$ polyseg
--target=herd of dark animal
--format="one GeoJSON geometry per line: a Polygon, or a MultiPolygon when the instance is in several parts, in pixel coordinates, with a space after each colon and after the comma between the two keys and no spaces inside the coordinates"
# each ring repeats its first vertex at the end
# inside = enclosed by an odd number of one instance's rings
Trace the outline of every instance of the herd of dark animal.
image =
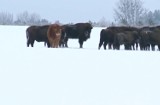
{"type": "MultiPolygon", "coordinates": [[[[108,49],[106,48],[107,44],[109,49],[119,50],[121,45],[124,45],[124,49],[127,50],[133,50],[138,49],[138,45],[140,48],[140,50],[150,50],[150,46],[153,52],[154,51],[156,45],[158,46],[158,50],[160,50],[160,26],[150,27],[145,27],[139,28],[133,27],[117,26],[113,26],[105,29],[102,29],[100,33],[100,40],[98,48],[99,50],[103,44],[104,50],[108,49]],[[136,49],[135,47],[136,44],[136,49]]],[[[57,48],[60,47],[68,47],[68,45],[67,43],[70,38],[74,39],[78,39],[80,46],[80,48],[83,48],[83,44],[86,40],[90,38],[91,31],[93,27],[92,26],[90,23],[76,23],[78,24],[68,25],[61,25],[55,24],[40,26],[32,26],[28,27],[26,31],[27,41],[27,47],[29,47],[31,45],[32,48],[34,45],[34,41],[41,42],[42,42],[49,47],[57,48]]]]}
{"type": "Polygon", "coordinates": [[[105,49],[106,49],[106,45],[108,45],[108,49],[115,49],[119,50],[120,49],[120,45],[124,45],[125,50],[135,50],[135,44],[136,46],[136,51],[138,48],[138,44],[140,48],[140,50],[150,50],[150,46],[153,52],[154,50],[155,52],[155,45],[159,46],[158,47],[158,50],[160,50],[160,26],[150,27],[144,27],[140,28],[132,27],[126,27],[120,26],[122,27],[109,27],[105,29],[102,29],[100,35],[100,37],[99,50],[103,44],[104,48],[105,49]]]}
{"type": "Polygon", "coordinates": [[[80,48],[83,48],[83,44],[89,37],[90,39],[90,34],[92,29],[92,25],[88,23],[76,23],[78,24],[70,25],[61,25],[63,26],[56,24],[47,25],[41,26],[32,26],[28,27],[26,31],[27,41],[27,47],[29,47],[31,45],[33,48],[35,39],[38,42],[43,42],[49,47],[57,48],[58,47],[68,47],[68,45],[67,43],[69,38],[76,39],[78,39],[79,40],[80,48]]]}

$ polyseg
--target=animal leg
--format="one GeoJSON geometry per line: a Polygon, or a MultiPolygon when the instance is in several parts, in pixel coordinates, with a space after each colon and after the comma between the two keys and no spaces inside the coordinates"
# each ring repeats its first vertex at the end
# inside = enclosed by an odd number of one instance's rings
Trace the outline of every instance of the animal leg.
{"type": "Polygon", "coordinates": [[[110,42],[108,45],[109,50],[110,49],[112,49],[112,44],[110,42]]]}
{"type": "Polygon", "coordinates": [[[107,42],[105,41],[103,45],[105,50],[106,50],[107,42]]]}
{"type": "Polygon", "coordinates": [[[30,44],[27,40],[27,46],[28,48],[30,44]]]}
{"type": "Polygon", "coordinates": [[[30,43],[32,48],[33,46],[34,48],[34,41],[34,40],[30,42],[32,43],[30,43]]]}
{"type": "Polygon", "coordinates": [[[83,41],[81,40],[79,40],[80,48],[83,48],[83,41]]]}
{"type": "Polygon", "coordinates": [[[98,49],[100,50],[101,47],[103,43],[103,41],[100,41],[98,49]]]}

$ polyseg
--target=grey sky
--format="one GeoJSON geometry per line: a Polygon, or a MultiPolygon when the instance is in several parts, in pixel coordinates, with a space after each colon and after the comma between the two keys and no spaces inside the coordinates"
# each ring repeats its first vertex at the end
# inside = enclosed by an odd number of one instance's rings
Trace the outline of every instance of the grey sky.
{"type": "MultiPolygon", "coordinates": [[[[16,15],[25,11],[27,11],[30,13],[36,13],[40,15],[42,17],[40,18],[45,18],[52,22],[58,20],[63,23],[76,22],[85,22],[89,20],[94,21],[99,21],[103,16],[108,21],[114,21],[114,14],[113,10],[116,6],[116,3],[120,0],[24,0],[26,1],[20,0],[0,0],[0,11],[4,11],[15,14],[14,15],[15,18],[16,16],[16,15]]],[[[158,0],[143,0],[144,4],[144,7],[150,10],[160,9],[160,5],[159,7],[160,1],[158,0]]]]}

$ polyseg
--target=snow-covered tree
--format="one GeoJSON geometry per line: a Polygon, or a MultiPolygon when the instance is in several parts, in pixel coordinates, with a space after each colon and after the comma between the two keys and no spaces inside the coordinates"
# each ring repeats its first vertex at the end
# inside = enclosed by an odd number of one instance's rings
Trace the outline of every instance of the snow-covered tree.
{"type": "Polygon", "coordinates": [[[17,19],[15,23],[21,25],[34,25],[32,24],[36,25],[40,23],[40,16],[38,14],[34,13],[30,14],[26,11],[17,15],[17,19]]]}
{"type": "Polygon", "coordinates": [[[119,0],[118,4],[117,2],[117,7],[118,8],[114,9],[115,15],[115,20],[119,23],[123,25],[134,26],[140,25],[141,24],[141,20],[144,12],[143,4],[142,1],[138,0],[119,0]]]}
{"type": "Polygon", "coordinates": [[[0,12],[0,24],[2,25],[6,25],[13,24],[13,15],[9,13],[5,12],[0,12]]]}

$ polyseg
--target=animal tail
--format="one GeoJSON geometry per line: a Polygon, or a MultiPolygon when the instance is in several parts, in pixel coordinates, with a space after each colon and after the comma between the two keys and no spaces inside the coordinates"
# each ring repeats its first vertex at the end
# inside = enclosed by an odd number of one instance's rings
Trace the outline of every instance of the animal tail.
{"type": "Polygon", "coordinates": [[[103,44],[104,40],[104,37],[105,33],[104,35],[105,31],[103,28],[100,33],[100,42],[102,42],[103,44]]]}
{"type": "Polygon", "coordinates": [[[26,35],[27,43],[27,47],[29,47],[29,33],[27,29],[26,31],[26,35]]]}
{"type": "Polygon", "coordinates": [[[27,41],[29,38],[29,33],[27,29],[26,31],[26,35],[27,41]]]}
{"type": "Polygon", "coordinates": [[[29,35],[27,34],[29,34],[27,30],[26,31],[26,37],[28,41],[29,35]]]}
{"type": "Polygon", "coordinates": [[[104,37],[103,39],[104,31],[106,30],[102,29],[100,33],[100,39],[98,48],[99,50],[104,42],[104,37]]]}

